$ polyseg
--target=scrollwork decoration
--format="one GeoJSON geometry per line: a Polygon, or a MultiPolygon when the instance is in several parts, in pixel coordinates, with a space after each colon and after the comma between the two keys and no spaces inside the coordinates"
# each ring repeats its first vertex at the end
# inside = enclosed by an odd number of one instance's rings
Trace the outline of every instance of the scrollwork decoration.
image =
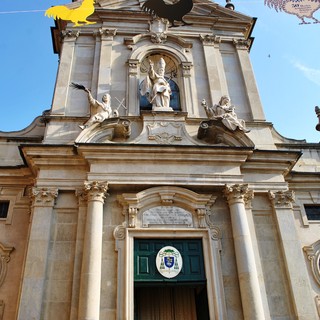
{"type": "Polygon", "coordinates": [[[311,268],[314,278],[319,286],[320,286],[320,240],[316,241],[316,242],[309,246],[305,246],[303,249],[305,252],[309,261],[310,261],[311,268]]]}

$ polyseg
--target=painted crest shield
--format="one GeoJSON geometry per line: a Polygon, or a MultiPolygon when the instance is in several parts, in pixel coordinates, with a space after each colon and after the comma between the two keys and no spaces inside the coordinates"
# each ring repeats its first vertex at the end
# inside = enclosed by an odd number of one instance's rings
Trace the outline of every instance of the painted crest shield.
{"type": "Polygon", "coordinates": [[[182,268],[182,258],[180,252],[174,247],[170,246],[166,246],[159,250],[159,251],[156,258],[156,265],[158,270],[161,275],[167,278],[173,278],[177,276],[180,272],[182,268]]]}

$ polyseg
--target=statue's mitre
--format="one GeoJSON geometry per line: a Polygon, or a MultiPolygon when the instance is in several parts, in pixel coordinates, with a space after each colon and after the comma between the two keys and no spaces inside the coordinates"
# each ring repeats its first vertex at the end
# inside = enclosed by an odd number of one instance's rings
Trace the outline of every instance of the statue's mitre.
{"type": "Polygon", "coordinates": [[[162,58],[161,57],[158,63],[158,67],[164,69],[165,69],[166,64],[164,59],[162,58]]]}

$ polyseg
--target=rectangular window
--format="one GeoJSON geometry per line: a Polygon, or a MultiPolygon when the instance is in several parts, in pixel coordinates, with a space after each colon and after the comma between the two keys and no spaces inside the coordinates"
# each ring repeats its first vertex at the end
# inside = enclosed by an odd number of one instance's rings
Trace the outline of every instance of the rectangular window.
{"type": "Polygon", "coordinates": [[[308,220],[319,220],[320,222],[320,206],[314,205],[304,205],[305,209],[308,220]]]}
{"type": "Polygon", "coordinates": [[[0,201],[0,219],[6,219],[8,214],[9,206],[10,201],[0,201]]]}

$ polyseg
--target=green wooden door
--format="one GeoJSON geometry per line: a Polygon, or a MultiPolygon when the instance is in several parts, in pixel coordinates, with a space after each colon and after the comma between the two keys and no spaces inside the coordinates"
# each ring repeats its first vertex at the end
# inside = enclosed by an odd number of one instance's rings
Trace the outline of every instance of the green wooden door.
{"type": "Polygon", "coordinates": [[[134,274],[135,286],[150,285],[150,286],[179,283],[180,285],[185,284],[202,284],[206,282],[203,258],[202,242],[201,239],[176,239],[172,240],[168,239],[135,239],[134,246],[134,274]],[[181,254],[183,262],[183,266],[181,271],[175,278],[169,279],[162,276],[158,271],[156,265],[156,258],[158,251],[166,246],[171,246],[176,248],[181,254]]]}

